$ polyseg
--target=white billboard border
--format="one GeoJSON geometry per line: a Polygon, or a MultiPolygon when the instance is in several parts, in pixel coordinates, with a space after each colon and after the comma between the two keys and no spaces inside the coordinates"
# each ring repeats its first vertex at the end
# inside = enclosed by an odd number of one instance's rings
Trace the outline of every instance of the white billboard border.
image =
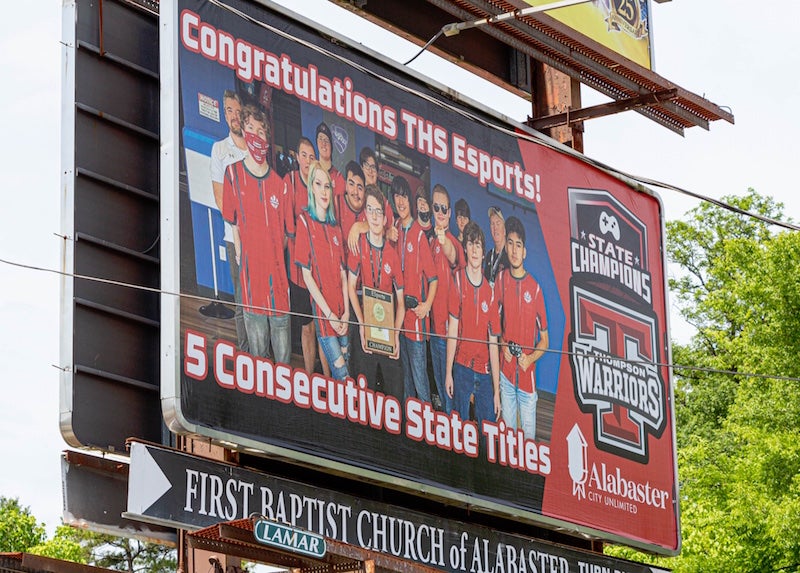
{"type": "MultiPolygon", "coordinates": [[[[666,556],[674,556],[680,553],[682,542],[678,501],[677,449],[674,421],[674,394],[671,366],[668,383],[672,415],[672,449],[675,455],[674,483],[677,544],[675,550],[590,527],[580,525],[479,497],[323,458],[287,448],[276,446],[189,422],[182,413],[180,401],[180,308],[179,175],[180,132],[178,119],[180,114],[178,72],[179,27],[178,0],[162,0],[159,7],[159,52],[161,87],[160,113],[161,129],[160,155],[161,263],[161,392],[162,411],[167,428],[174,433],[205,438],[222,447],[259,456],[278,459],[400,490],[418,497],[426,496],[528,524],[547,528],[579,537],[614,542],[666,556]]],[[[575,158],[600,170],[623,182],[634,190],[655,198],[661,214],[661,249],[664,253],[665,225],[663,203],[657,193],[610,167],[593,161],[574,150],[527,127],[442,84],[343,36],[321,24],[267,0],[249,0],[332,39],[354,52],[360,53],[449,96],[456,101],[492,117],[502,124],[523,132],[534,142],[575,158]]],[[[665,312],[669,311],[668,292],[665,284],[665,312]]],[[[671,347],[667,339],[667,355],[671,357],[671,347]]],[[[661,257],[666,278],[666,260],[661,257]]],[[[207,0],[217,5],[222,2],[207,0]]]]}

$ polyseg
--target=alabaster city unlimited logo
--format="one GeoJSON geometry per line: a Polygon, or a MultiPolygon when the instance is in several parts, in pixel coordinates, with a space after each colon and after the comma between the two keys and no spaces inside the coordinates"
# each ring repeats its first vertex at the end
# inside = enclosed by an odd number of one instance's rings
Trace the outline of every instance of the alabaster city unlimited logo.
{"type": "Polygon", "coordinates": [[[590,462],[588,458],[588,444],[579,426],[575,424],[566,438],[568,449],[568,471],[573,483],[572,495],[580,501],[603,505],[621,511],[637,514],[641,505],[664,510],[671,506],[671,497],[670,492],[652,485],[649,480],[643,483],[626,477],[620,468],[601,463],[590,462]]]}

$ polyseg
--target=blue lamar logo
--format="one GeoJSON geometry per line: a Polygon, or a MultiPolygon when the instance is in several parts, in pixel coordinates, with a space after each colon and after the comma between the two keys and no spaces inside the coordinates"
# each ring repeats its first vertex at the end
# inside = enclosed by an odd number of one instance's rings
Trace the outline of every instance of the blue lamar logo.
{"type": "Polygon", "coordinates": [[[322,536],[309,532],[293,528],[269,521],[259,520],[254,524],[254,535],[257,541],[263,544],[299,553],[316,558],[323,558],[326,552],[326,542],[322,536]]]}

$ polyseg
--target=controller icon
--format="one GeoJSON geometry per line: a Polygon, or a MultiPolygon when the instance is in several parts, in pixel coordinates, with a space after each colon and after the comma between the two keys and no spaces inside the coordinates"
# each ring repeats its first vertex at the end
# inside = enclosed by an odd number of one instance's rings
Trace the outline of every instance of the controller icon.
{"type": "Polygon", "coordinates": [[[620,233],[618,221],[614,216],[609,214],[605,211],[603,211],[600,216],[599,223],[599,229],[604,234],[611,233],[615,240],[620,240],[620,233]]]}

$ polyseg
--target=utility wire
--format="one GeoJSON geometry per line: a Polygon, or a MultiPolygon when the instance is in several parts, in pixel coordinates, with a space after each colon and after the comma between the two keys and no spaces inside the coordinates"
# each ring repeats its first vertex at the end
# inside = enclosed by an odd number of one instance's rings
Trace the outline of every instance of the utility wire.
{"type": "MultiPolygon", "coordinates": [[[[398,89],[421,98],[439,107],[457,114],[468,120],[518,139],[571,155],[586,163],[612,174],[617,174],[644,185],[655,186],[713,204],[723,209],[759,220],[765,223],[793,231],[800,231],[800,225],[767,217],[758,213],[745,210],[720,200],[671,184],[625,172],[541,136],[527,134],[489,120],[484,116],[478,115],[450,102],[423,92],[385,76],[350,59],[270,25],[226,4],[221,0],[209,0],[209,2],[285,39],[298,43],[321,54],[345,64],[398,89]]],[[[444,27],[431,38],[422,50],[405,64],[410,63],[444,32],[444,27]]]]}
{"type": "MultiPolygon", "coordinates": [[[[203,296],[164,290],[156,287],[151,287],[114,280],[63,271],[22,263],[0,258],[0,263],[19,268],[40,272],[44,272],[78,280],[83,280],[141,291],[165,295],[202,302],[222,302],[217,299],[203,296]]],[[[638,360],[621,357],[613,356],[613,360],[637,366],[662,368],[666,367],[675,370],[699,372],[735,376],[746,378],[769,379],[783,381],[800,382],[800,377],[794,377],[779,375],[752,373],[704,367],[638,360]]],[[[275,311],[267,307],[238,304],[234,302],[224,301],[224,305],[277,312],[283,315],[294,316],[304,318],[318,318],[317,316],[291,311],[275,311]]],[[[548,348],[541,350],[545,353],[571,357],[586,356],[586,353],[548,348]]],[[[455,337],[457,341],[468,342],[484,343],[488,340],[463,337],[455,337]]],[[[413,334],[417,332],[401,328],[387,327],[388,331],[413,334]]],[[[358,321],[347,320],[347,325],[357,328],[361,325],[358,321]]],[[[431,337],[450,339],[451,337],[430,333],[431,337]]],[[[535,347],[520,345],[523,350],[534,351],[535,347]]],[[[608,356],[595,354],[594,357],[606,358],[608,356]]]]}
{"type": "MultiPolygon", "coordinates": [[[[610,173],[615,173],[644,185],[651,185],[677,192],[712,204],[735,213],[756,219],[771,225],[797,231],[800,226],[747,211],[711,197],[653,179],[626,173],[542,137],[516,131],[444,100],[420,91],[385,76],[350,59],[276,28],[218,0],[209,0],[209,2],[271,32],[354,68],[368,75],[427,101],[439,107],[458,114],[470,121],[480,123],[486,127],[523,140],[574,156],[587,163],[610,173]]],[[[71,278],[96,282],[206,302],[216,302],[213,298],[167,291],[161,289],[84,275],[74,274],[0,259],[0,263],[36,271],[52,273],[71,278]]],[[[737,372],[729,370],[664,363],[658,363],[614,357],[617,360],[632,364],[660,367],[668,367],[674,370],[704,372],[745,377],[800,382],[800,378],[775,375],[737,372]]],[[[406,65],[410,63],[430,46],[446,30],[442,28],[406,65]]],[[[575,352],[545,348],[544,352],[572,356],[577,356],[575,352]]],[[[283,314],[311,318],[315,316],[290,311],[283,314]]],[[[356,321],[348,321],[349,326],[359,326],[356,321]]],[[[484,342],[465,338],[458,338],[463,341],[484,342]]],[[[238,306],[233,302],[225,302],[232,306],[238,306]]],[[[531,347],[521,347],[527,350],[535,350],[531,347]]],[[[393,331],[402,329],[388,328],[393,331]]],[[[430,334],[446,338],[446,336],[430,334]]]]}

